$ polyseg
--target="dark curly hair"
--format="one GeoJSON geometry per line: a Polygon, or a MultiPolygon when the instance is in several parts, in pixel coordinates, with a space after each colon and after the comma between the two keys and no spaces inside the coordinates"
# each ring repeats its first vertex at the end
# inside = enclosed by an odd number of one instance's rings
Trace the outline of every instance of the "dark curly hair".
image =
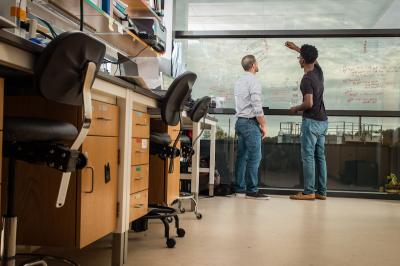
{"type": "Polygon", "coordinates": [[[303,59],[304,59],[306,64],[310,64],[315,62],[315,61],[318,57],[318,50],[314,46],[306,44],[305,44],[301,46],[300,50],[300,54],[303,59]]]}

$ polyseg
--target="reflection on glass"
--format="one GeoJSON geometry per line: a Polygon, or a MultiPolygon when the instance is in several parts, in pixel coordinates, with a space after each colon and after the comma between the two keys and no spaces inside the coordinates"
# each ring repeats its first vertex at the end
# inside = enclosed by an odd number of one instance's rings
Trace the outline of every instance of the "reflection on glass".
{"type": "MultiPolygon", "coordinates": [[[[329,127],[326,142],[326,150],[328,174],[328,189],[332,190],[369,191],[379,191],[386,181],[386,176],[392,173],[399,175],[400,171],[399,157],[400,151],[400,118],[394,118],[329,117],[329,127]]],[[[268,138],[264,140],[262,149],[263,157],[260,167],[260,185],[265,187],[282,188],[302,188],[303,184],[302,167],[299,140],[301,117],[277,116],[267,116],[268,132],[268,138]]],[[[233,182],[235,153],[235,146],[234,125],[236,121],[235,116],[217,116],[219,123],[217,134],[216,155],[218,159],[216,163],[217,169],[221,175],[221,179],[226,183],[233,182]]]]}

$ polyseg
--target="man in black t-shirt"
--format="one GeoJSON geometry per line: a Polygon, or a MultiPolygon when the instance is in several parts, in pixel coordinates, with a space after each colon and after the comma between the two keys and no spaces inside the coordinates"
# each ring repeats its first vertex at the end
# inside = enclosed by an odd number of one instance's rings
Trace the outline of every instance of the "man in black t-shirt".
{"type": "Polygon", "coordinates": [[[327,172],[325,156],[325,137],[328,126],[328,119],[325,109],[323,96],[324,92],[324,79],[323,72],[317,61],[318,53],[317,49],[313,46],[305,44],[300,48],[292,42],[286,42],[285,44],[288,48],[298,52],[300,54],[298,58],[300,66],[304,69],[304,75],[301,81],[300,88],[303,96],[303,100],[302,104],[291,108],[291,113],[303,112],[303,117],[301,129],[301,153],[303,166],[304,186],[304,191],[290,197],[295,200],[311,200],[318,199],[325,200],[327,187],[327,172]]]}

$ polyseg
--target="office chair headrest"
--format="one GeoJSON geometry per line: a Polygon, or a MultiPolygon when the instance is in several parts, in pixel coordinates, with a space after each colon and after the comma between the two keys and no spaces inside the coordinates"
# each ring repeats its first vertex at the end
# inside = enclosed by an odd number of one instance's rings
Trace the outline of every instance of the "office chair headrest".
{"type": "Polygon", "coordinates": [[[168,125],[174,126],[178,124],[180,119],[180,114],[183,110],[184,104],[187,99],[190,95],[192,90],[192,87],[197,77],[195,73],[187,71],[176,78],[170,86],[166,94],[162,100],[161,105],[161,115],[164,122],[168,125]]]}
{"type": "Polygon", "coordinates": [[[47,99],[66,104],[79,106],[83,104],[82,97],[82,91],[86,67],[89,62],[95,63],[97,67],[96,74],[100,67],[106,48],[104,44],[83,32],[73,31],[67,32],[61,34],[51,41],[43,51],[36,63],[34,69],[34,74],[35,84],[43,96],[47,99]]]}
{"type": "Polygon", "coordinates": [[[208,111],[211,100],[211,98],[207,96],[205,96],[195,101],[193,106],[190,112],[190,116],[191,120],[195,122],[199,122],[202,118],[206,116],[208,111]]]}

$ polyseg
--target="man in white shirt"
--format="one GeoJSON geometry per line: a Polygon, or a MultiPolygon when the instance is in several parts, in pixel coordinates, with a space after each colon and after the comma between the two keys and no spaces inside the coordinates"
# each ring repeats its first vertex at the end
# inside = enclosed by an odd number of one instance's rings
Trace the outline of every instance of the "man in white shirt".
{"type": "Polygon", "coordinates": [[[261,84],[254,75],[259,71],[257,61],[253,55],[247,55],[240,61],[245,72],[243,76],[236,82],[234,91],[235,97],[235,104],[237,121],[235,127],[236,134],[238,138],[237,151],[237,155],[235,165],[235,188],[236,196],[258,199],[269,199],[269,196],[259,192],[258,187],[259,180],[258,175],[258,170],[261,159],[261,141],[265,138],[267,133],[266,122],[262,106],[262,91],[261,84]],[[248,175],[246,178],[246,169],[248,175]]]}

